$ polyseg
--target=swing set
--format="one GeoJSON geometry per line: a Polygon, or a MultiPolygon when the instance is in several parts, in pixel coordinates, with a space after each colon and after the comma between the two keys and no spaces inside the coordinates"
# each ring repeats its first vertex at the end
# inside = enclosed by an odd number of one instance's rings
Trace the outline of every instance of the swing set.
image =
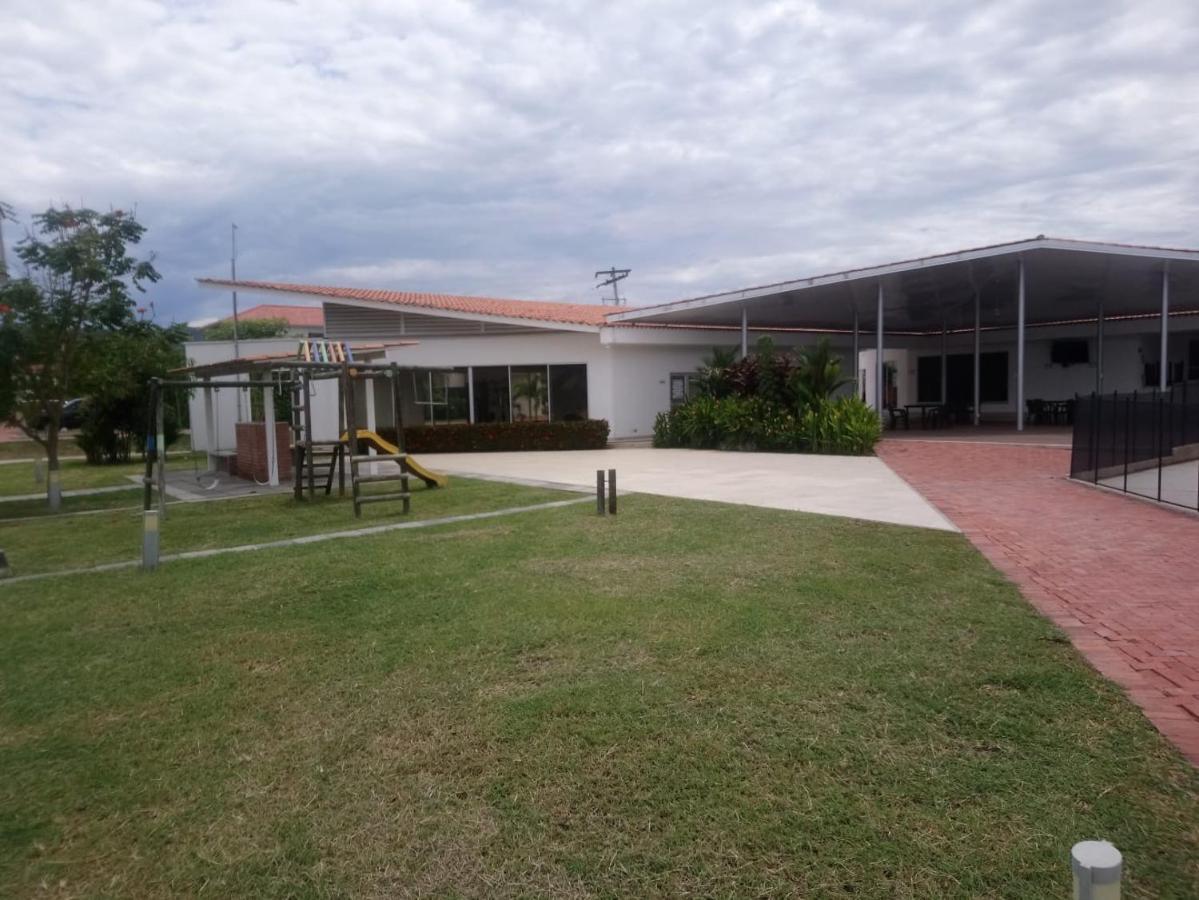
{"type": "MultiPolygon", "coordinates": [[[[143,507],[147,513],[157,506],[157,516],[165,516],[166,484],[164,426],[164,397],[167,390],[203,391],[209,471],[216,472],[222,459],[216,443],[217,425],[213,396],[215,391],[261,389],[265,436],[266,480],[259,484],[279,485],[279,455],[275,421],[276,391],[290,391],[291,473],[295,500],[313,500],[319,487],[329,496],[336,476],[338,495],[345,496],[347,468],[355,517],[360,517],[365,503],[400,501],[403,514],[410,513],[410,477],[420,478],[429,488],[447,487],[447,478],[422,466],[405,452],[400,375],[414,370],[389,362],[367,361],[393,344],[380,344],[357,348],[360,359],[347,341],[305,339],[295,353],[271,354],[191,366],[172,373],[185,377],[150,380],[143,507]],[[372,407],[376,381],[389,385],[391,418],[395,431],[395,443],[389,442],[373,430],[359,427],[355,399],[357,385],[362,384],[372,407]],[[336,438],[317,440],[314,425],[314,402],[321,383],[335,382],[337,391],[336,438]],[[383,492],[363,491],[364,484],[391,483],[396,489],[383,492]]],[[[238,442],[244,436],[239,424],[238,442]]]]}

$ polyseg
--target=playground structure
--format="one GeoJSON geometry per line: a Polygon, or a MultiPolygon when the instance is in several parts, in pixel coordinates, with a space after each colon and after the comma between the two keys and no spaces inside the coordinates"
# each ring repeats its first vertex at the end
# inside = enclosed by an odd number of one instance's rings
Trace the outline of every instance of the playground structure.
{"type": "Polygon", "coordinates": [[[446,476],[426,469],[404,451],[400,374],[414,371],[395,363],[372,361],[394,343],[353,347],[345,341],[303,340],[295,353],[277,353],[191,366],[174,372],[182,377],[151,380],[143,506],[149,512],[157,490],[157,516],[164,515],[166,490],[163,397],[167,389],[202,390],[204,396],[206,447],[210,474],[234,465],[216,446],[213,393],[224,388],[240,392],[261,390],[262,422],[237,422],[238,457],[244,441],[261,441],[266,477],[259,483],[270,487],[280,485],[279,430],[275,415],[277,393],[290,395],[290,472],[295,500],[314,499],[318,487],[330,495],[336,477],[339,495],[345,496],[347,467],[355,516],[360,517],[363,504],[400,500],[404,514],[410,511],[409,478],[419,478],[431,488],[447,486],[446,476]],[[376,382],[388,387],[390,416],[397,442],[391,443],[372,430],[358,427],[358,399],[365,397],[367,408],[373,410],[376,382]],[[335,383],[337,392],[337,420],[332,436],[320,440],[314,427],[313,400],[318,383],[335,383]],[[363,485],[394,482],[396,491],[364,492],[363,485]]]}

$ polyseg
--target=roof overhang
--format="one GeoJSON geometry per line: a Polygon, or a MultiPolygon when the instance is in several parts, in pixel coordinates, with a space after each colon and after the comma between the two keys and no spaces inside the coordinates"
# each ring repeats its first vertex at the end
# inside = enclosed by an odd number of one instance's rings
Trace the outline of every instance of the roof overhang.
{"type": "Polygon", "coordinates": [[[877,288],[883,286],[885,330],[892,333],[925,334],[973,328],[976,296],[982,328],[1014,327],[1017,313],[1018,273],[1022,261],[1025,270],[1026,314],[1028,325],[1094,319],[1101,308],[1106,316],[1139,316],[1161,311],[1163,272],[1168,271],[1172,311],[1183,312],[1199,310],[1199,251],[1037,237],[1033,239],[857,269],[689,299],[610,314],[611,323],[739,327],[743,310],[752,326],[824,329],[851,329],[856,318],[861,329],[877,328],[877,288]]]}

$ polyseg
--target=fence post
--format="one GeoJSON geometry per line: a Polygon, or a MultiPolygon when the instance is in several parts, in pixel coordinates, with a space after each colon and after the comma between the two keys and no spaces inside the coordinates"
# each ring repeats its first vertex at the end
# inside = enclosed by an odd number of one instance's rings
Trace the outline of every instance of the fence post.
{"type": "Polygon", "coordinates": [[[617,515],[617,498],[616,475],[616,469],[608,469],[608,512],[612,515],[617,515]]]}
{"type": "Polygon", "coordinates": [[[601,469],[596,471],[596,493],[597,515],[602,516],[606,515],[605,490],[605,482],[604,471],[601,469]]]}
{"type": "Polygon", "coordinates": [[[1081,841],[1071,848],[1071,865],[1073,877],[1073,900],[1121,900],[1122,855],[1109,841],[1081,841]]]}
{"type": "Polygon", "coordinates": [[[1102,399],[1099,395],[1092,392],[1092,408],[1093,416],[1092,439],[1093,483],[1097,484],[1099,479],[1099,443],[1101,430],[1100,426],[1102,399]]]}

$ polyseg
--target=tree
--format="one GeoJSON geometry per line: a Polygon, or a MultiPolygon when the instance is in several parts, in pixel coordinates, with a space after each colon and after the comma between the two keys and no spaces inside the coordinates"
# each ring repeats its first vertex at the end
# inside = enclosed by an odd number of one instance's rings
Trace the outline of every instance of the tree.
{"type": "MultiPolygon", "coordinates": [[[[263,339],[286,336],[290,328],[289,322],[283,318],[267,318],[263,319],[238,320],[238,340],[263,339]]],[[[208,325],[203,331],[203,338],[208,341],[225,340],[233,340],[233,323],[230,318],[208,325]]]]}
{"type": "MultiPolygon", "coordinates": [[[[124,328],[97,335],[89,342],[87,355],[82,364],[88,373],[89,389],[83,408],[81,429],[77,442],[92,464],[128,463],[136,449],[145,447],[151,377],[165,378],[171,369],[182,367],[186,361],[183,344],[188,338],[187,328],[181,324],[163,328],[148,322],[134,322],[124,328]]],[[[164,406],[165,439],[168,445],[173,442],[183,424],[186,406],[174,401],[186,401],[186,394],[171,390],[164,406]]]]}
{"type": "Polygon", "coordinates": [[[89,391],[89,370],[83,365],[93,344],[105,334],[129,326],[134,320],[131,290],[144,291],[143,284],[160,279],[150,260],[137,260],[127,248],[140,242],[146,228],[121,209],[102,213],[90,209],[51,208],[33,218],[33,230],[15,247],[15,255],[25,269],[22,277],[17,277],[17,266],[9,265],[9,280],[0,286],[0,306],[6,309],[0,320],[0,417],[18,427],[43,447],[47,458],[47,491],[50,508],[57,509],[60,503],[59,468],[59,434],[64,401],[89,391]]]}

